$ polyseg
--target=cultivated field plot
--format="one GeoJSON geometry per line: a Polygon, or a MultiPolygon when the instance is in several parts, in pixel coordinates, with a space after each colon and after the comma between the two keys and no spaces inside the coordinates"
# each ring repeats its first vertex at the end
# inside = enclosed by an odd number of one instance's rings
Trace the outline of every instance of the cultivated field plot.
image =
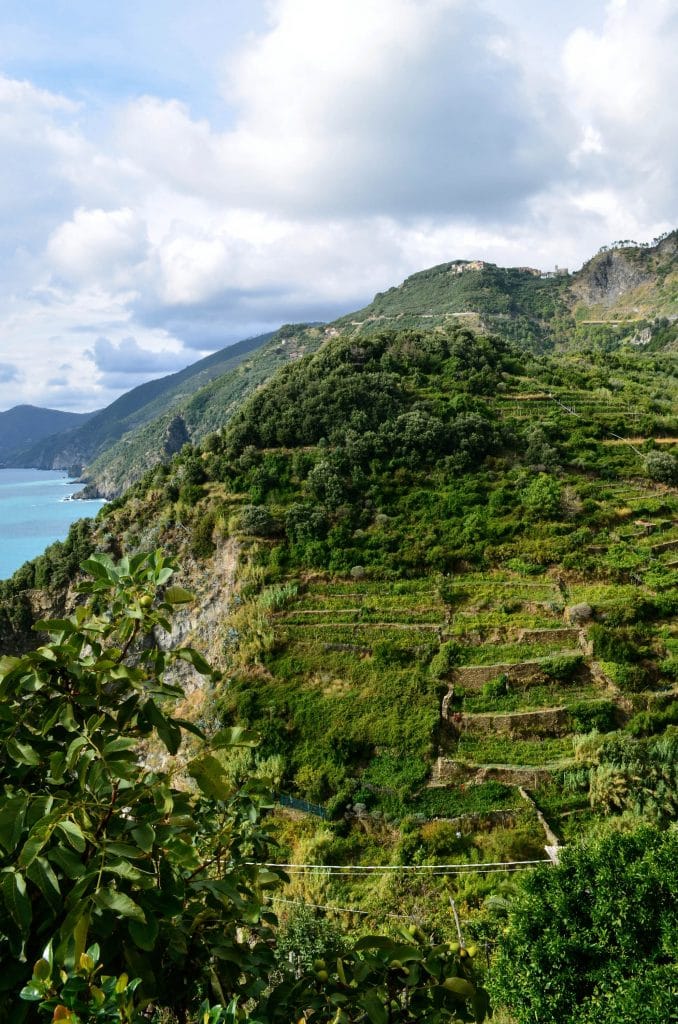
{"type": "MultiPolygon", "coordinates": [[[[574,766],[574,736],[594,730],[612,730],[624,713],[618,692],[592,671],[586,628],[564,621],[565,605],[589,603],[599,616],[657,593],[654,587],[605,579],[583,582],[574,571],[556,577],[532,571],[505,570],[472,572],[399,581],[315,577],[302,585],[299,595],[274,616],[275,652],[266,662],[282,689],[278,696],[288,712],[294,708],[295,727],[310,736],[346,734],[363,754],[361,799],[397,816],[412,810],[431,817],[468,813],[494,814],[516,806],[519,785],[536,786],[536,778],[554,777],[574,766]],[[451,768],[441,777],[436,766],[438,754],[451,768]],[[421,774],[404,785],[414,763],[421,774]]],[[[646,566],[662,564],[652,547],[678,535],[678,527],[667,517],[664,497],[638,487],[622,494],[622,485],[592,484],[586,495],[611,508],[639,507],[620,518],[620,528],[606,528],[607,546],[633,546],[646,566]],[[638,528],[632,518],[663,518],[661,529],[638,528]],[[629,540],[619,539],[619,530],[629,530],[629,540]]],[[[665,634],[666,653],[675,641],[665,634]]]]}
{"type": "Polygon", "coordinates": [[[491,644],[467,646],[462,649],[460,656],[463,665],[502,665],[535,661],[555,655],[568,654],[575,655],[581,652],[574,648],[571,639],[561,641],[552,639],[541,643],[527,643],[491,644]]]}
{"type": "Polygon", "coordinates": [[[487,766],[500,765],[561,767],[573,759],[573,743],[571,737],[548,739],[514,739],[497,736],[480,737],[474,736],[463,736],[458,742],[452,756],[457,760],[470,764],[487,766]]]}
{"type": "Polygon", "coordinates": [[[467,691],[462,687],[455,687],[452,709],[461,711],[465,714],[488,713],[505,713],[557,707],[577,701],[596,700],[601,696],[601,687],[593,682],[586,683],[574,682],[569,685],[561,685],[538,683],[532,686],[518,687],[507,686],[505,694],[494,692],[487,693],[467,691]]]}

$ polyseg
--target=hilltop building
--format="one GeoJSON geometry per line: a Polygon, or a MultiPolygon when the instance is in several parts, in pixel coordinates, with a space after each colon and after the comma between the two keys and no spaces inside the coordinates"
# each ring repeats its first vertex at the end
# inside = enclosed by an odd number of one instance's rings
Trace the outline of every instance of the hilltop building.
{"type": "Polygon", "coordinates": [[[564,277],[569,276],[569,272],[568,268],[560,267],[556,264],[554,271],[545,271],[540,274],[542,279],[549,278],[564,277]]]}

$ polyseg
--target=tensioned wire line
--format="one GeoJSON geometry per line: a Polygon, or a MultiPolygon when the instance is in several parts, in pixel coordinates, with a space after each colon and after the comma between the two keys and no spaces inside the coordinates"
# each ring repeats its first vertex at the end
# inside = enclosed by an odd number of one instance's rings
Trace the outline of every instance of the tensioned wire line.
{"type": "Polygon", "coordinates": [[[294,871],[324,871],[333,875],[359,874],[377,872],[398,872],[402,871],[436,873],[463,873],[503,871],[524,867],[529,867],[540,864],[552,863],[548,857],[543,859],[503,862],[495,862],[459,864],[387,865],[331,865],[298,863],[278,863],[268,862],[257,866],[294,871]]]}

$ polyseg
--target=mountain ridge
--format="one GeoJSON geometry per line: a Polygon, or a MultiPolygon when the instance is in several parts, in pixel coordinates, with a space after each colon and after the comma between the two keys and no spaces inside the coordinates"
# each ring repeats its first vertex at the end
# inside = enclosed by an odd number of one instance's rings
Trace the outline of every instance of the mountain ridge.
{"type": "Polygon", "coordinates": [[[82,425],[96,415],[96,411],[87,413],[77,413],[36,406],[24,403],[13,407],[0,413],[0,466],[2,463],[3,453],[9,453],[18,446],[31,442],[39,442],[51,436],[82,425]]]}
{"type": "MultiPolygon", "coordinates": [[[[626,243],[605,247],[577,271],[543,272],[531,267],[503,268],[483,260],[454,260],[411,274],[400,284],[376,294],[371,303],[326,325],[286,325],[268,336],[251,353],[244,341],[161,381],[189,376],[192,382],[189,395],[164,384],[160,400],[143,403],[143,416],[118,416],[116,427],[95,447],[81,444],[83,435],[69,434],[15,454],[15,460],[31,460],[45,467],[79,464],[84,470],[85,496],[116,497],[145,471],[173,454],[166,437],[172,422],[186,440],[198,441],[225,423],[248,395],[263,383],[280,365],[337,337],[377,332],[385,328],[439,330],[460,326],[491,332],[535,352],[570,346],[585,351],[590,345],[631,343],[651,349],[676,345],[675,310],[678,306],[678,274],[676,267],[678,232],[673,231],[649,247],[626,243]],[[224,353],[243,353],[243,358],[227,368],[220,361],[224,353]],[[195,372],[195,366],[215,368],[208,381],[195,372]]],[[[141,392],[136,388],[103,412],[128,403],[141,392]]],[[[140,386],[151,390],[159,381],[140,386]]]]}

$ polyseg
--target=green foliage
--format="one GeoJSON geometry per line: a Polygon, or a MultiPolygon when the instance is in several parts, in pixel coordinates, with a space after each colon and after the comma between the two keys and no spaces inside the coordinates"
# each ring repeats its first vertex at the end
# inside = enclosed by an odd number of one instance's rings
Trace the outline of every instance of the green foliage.
{"type": "Polygon", "coordinates": [[[561,512],[562,489],[560,484],[555,478],[544,473],[539,473],[522,492],[522,501],[528,516],[539,519],[543,518],[547,519],[556,517],[561,512]]]}
{"type": "Polygon", "coordinates": [[[632,997],[644,1021],[670,1020],[671,990],[651,994],[645,985],[647,977],[667,978],[676,965],[678,920],[674,896],[678,882],[678,836],[674,831],[662,832],[645,827],[632,834],[612,832],[587,843],[569,846],[561,852],[561,865],[538,870],[521,879],[521,893],[510,911],[508,924],[491,975],[491,987],[496,1000],[508,1006],[517,1024],[581,1024],[595,1020],[597,1024],[616,1024],[637,1019],[618,1015],[618,1009],[640,985],[661,1010],[659,1017],[647,1016],[642,1000],[632,997]]]}
{"type": "Polygon", "coordinates": [[[572,722],[573,730],[579,733],[587,733],[594,729],[601,733],[608,732],[616,728],[618,713],[617,705],[613,701],[605,700],[597,700],[595,701],[584,701],[572,702],[567,705],[567,710],[572,722]]]}
{"type": "Polygon", "coordinates": [[[430,673],[436,679],[444,679],[454,667],[460,663],[461,651],[460,645],[454,641],[447,641],[441,644],[439,651],[434,656],[430,664],[430,673]]]}
{"type": "Polygon", "coordinates": [[[592,807],[610,815],[628,810],[662,826],[674,820],[678,810],[678,729],[671,724],[662,736],[634,740],[628,733],[611,734],[600,744],[596,757],[598,764],[591,768],[589,784],[589,797],[592,807]]]}
{"type": "Polygon", "coordinates": [[[483,698],[489,699],[502,697],[508,694],[510,690],[509,678],[505,673],[500,675],[486,682],[482,687],[481,693],[483,698]]]}
{"type": "Polygon", "coordinates": [[[545,674],[548,678],[562,683],[566,683],[571,681],[581,668],[584,660],[582,655],[557,655],[548,659],[542,663],[542,668],[545,674]]]}
{"type": "MultiPolygon", "coordinates": [[[[160,742],[171,757],[177,754],[185,730],[200,734],[194,725],[171,716],[166,707],[182,692],[162,679],[173,663],[186,660],[200,673],[210,672],[204,660],[191,647],[162,652],[151,640],[157,626],[169,631],[172,609],[192,599],[187,590],[171,584],[174,567],[159,554],[113,562],[105,556],[92,557],[83,566],[92,578],[80,588],[92,597],[69,618],[39,624],[51,641],[20,658],[4,658],[0,664],[0,786],[0,864],[4,877],[0,908],[1,1020],[20,1021],[24,1015],[13,997],[48,941],[53,940],[55,965],[74,967],[90,940],[98,942],[107,972],[118,975],[128,970],[141,977],[144,993],[180,1007],[190,1002],[195,986],[211,978],[226,991],[256,991],[256,978],[270,958],[265,946],[237,936],[244,918],[262,939],[270,934],[270,925],[257,893],[276,879],[268,870],[244,863],[249,858],[264,860],[268,839],[256,821],[267,794],[254,781],[236,792],[223,779],[223,770],[213,754],[200,754],[188,764],[202,795],[175,786],[172,769],[151,771],[139,757],[139,743],[160,742]]],[[[212,737],[212,748],[247,742],[250,738],[237,730],[212,737]]]]}
{"type": "Polygon", "coordinates": [[[140,983],[140,979],[129,980],[126,974],[116,977],[102,974],[99,945],[94,944],[79,956],[78,962],[67,971],[61,970],[55,962],[51,944],[45,949],[45,955],[35,963],[31,979],[21,992],[21,998],[27,1002],[38,1003],[40,1015],[53,1021],[61,1021],[67,1024],[139,1024],[143,1017],[137,1010],[134,994],[140,983]]]}
{"type": "Polygon", "coordinates": [[[266,507],[253,505],[243,506],[240,516],[238,525],[240,530],[246,533],[262,537],[267,537],[276,532],[276,523],[274,518],[266,507]]]}
{"type": "Polygon", "coordinates": [[[236,747],[253,747],[258,739],[238,726],[221,730],[207,740],[195,725],[172,716],[168,706],[182,692],[163,678],[174,662],[185,661],[205,675],[210,668],[194,649],[161,650],[152,640],[157,627],[169,632],[171,610],[192,600],[192,594],[171,582],[174,566],[159,553],[114,561],[103,555],[93,556],[82,567],[91,577],[79,589],[91,597],[68,618],[38,624],[50,641],[27,655],[0,660],[0,784],[3,790],[0,806],[0,955],[2,962],[0,1021],[38,1020],[45,1013],[70,1024],[139,1024],[148,1003],[188,1018],[207,989],[217,993],[220,1008],[204,1002],[197,1011],[202,1024],[248,1020],[285,1023],[302,1008],[320,1022],[417,1021],[484,1020],[488,999],[477,981],[470,953],[405,931],[397,940],[371,935],[350,947],[332,928],[319,931],[314,948],[333,947],[330,966],[298,962],[279,984],[269,984],[275,961],[275,917],[265,904],[267,890],[279,883],[281,874],[266,867],[271,839],[259,816],[270,803],[266,788],[254,778],[235,786],[226,755],[236,747]],[[201,741],[184,767],[196,786],[175,783],[176,765],[151,770],[141,752],[161,743],[173,760],[187,731],[201,741]]]}
{"type": "Polygon", "coordinates": [[[451,1024],[455,1021],[475,1021],[481,1024],[490,1010],[487,992],[480,986],[474,963],[476,947],[460,948],[458,943],[430,942],[420,929],[397,927],[393,939],[371,934],[360,938],[349,950],[319,957],[314,962],[312,971],[297,979],[291,978],[275,988],[264,1008],[266,1021],[272,1024],[288,1024],[290,1012],[304,1008],[314,1021],[336,1024],[400,1024],[425,1021],[429,1024],[451,1024]]]}
{"type": "Polygon", "coordinates": [[[653,451],[646,456],[645,461],[645,467],[649,477],[654,480],[670,485],[674,485],[678,484],[678,459],[673,455],[667,452],[653,451]]]}

